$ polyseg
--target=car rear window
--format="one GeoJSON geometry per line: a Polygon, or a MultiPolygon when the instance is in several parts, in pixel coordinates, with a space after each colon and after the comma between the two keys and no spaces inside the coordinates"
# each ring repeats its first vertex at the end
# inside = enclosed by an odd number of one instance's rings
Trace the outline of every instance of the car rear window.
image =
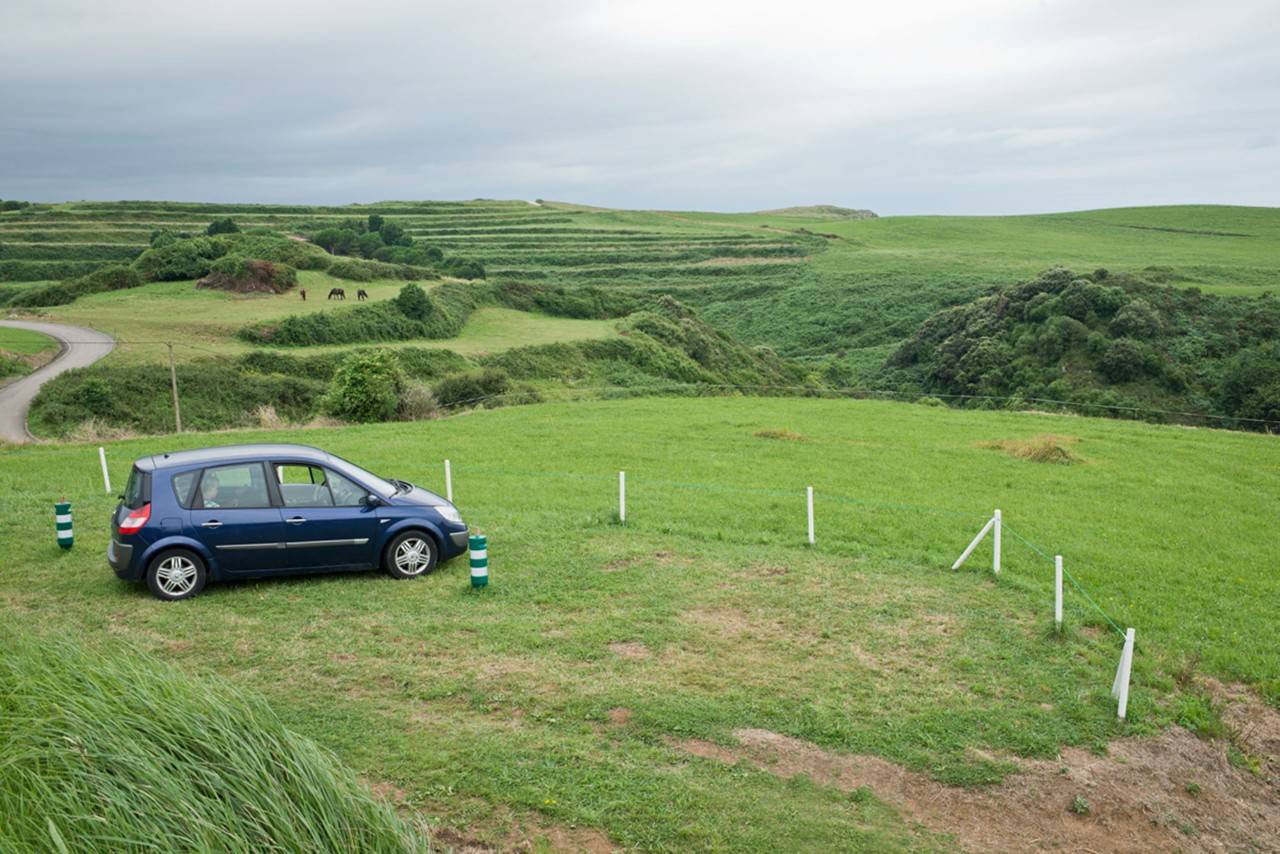
{"type": "Polygon", "coordinates": [[[122,499],[123,505],[132,510],[140,508],[150,500],[150,474],[134,467],[131,471],[122,499]]]}

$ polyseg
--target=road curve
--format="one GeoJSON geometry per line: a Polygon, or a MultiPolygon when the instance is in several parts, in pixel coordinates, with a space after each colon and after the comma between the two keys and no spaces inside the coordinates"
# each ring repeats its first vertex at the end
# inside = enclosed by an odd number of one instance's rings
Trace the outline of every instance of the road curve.
{"type": "Polygon", "coordinates": [[[59,341],[63,348],[55,359],[28,375],[0,388],[0,440],[15,443],[24,443],[32,438],[27,429],[27,415],[32,401],[42,385],[58,375],[69,370],[90,365],[107,355],[116,343],[111,336],[93,329],[49,322],[6,320],[0,320],[0,325],[29,330],[45,334],[59,341]]]}

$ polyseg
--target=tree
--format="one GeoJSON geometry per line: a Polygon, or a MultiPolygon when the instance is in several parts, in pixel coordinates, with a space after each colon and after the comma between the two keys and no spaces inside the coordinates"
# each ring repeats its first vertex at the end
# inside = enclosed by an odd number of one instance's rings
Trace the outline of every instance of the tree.
{"type": "Polygon", "coordinates": [[[422,289],[416,283],[407,283],[401,290],[399,294],[395,299],[396,308],[404,315],[415,320],[424,321],[434,312],[434,307],[430,299],[422,289]]]}
{"type": "Polygon", "coordinates": [[[404,229],[396,223],[385,222],[379,230],[383,241],[387,246],[398,245],[403,245],[400,241],[406,235],[404,229]]]}
{"type": "Polygon", "coordinates": [[[385,246],[378,231],[370,231],[359,236],[357,240],[357,247],[361,255],[366,258],[373,258],[378,250],[385,246]]]}
{"type": "Polygon", "coordinates": [[[318,232],[313,236],[312,241],[332,254],[345,255],[351,254],[357,247],[358,236],[352,230],[341,228],[327,228],[318,232]]]}
{"type": "Polygon", "coordinates": [[[241,229],[229,216],[224,218],[213,220],[206,229],[206,235],[211,236],[215,236],[221,234],[228,234],[239,233],[241,229]]]}
{"type": "Polygon", "coordinates": [[[385,220],[381,215],[375,214],[370,214],[367,221],[369,232],[375,232],[380,231],[384,224],[385,220]]]}

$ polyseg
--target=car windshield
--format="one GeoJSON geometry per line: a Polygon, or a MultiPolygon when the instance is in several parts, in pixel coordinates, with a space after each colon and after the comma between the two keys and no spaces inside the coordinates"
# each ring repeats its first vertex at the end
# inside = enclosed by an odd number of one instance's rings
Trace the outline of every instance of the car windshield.
{"type": "Polygon", "coordinates": [[[335,456],[331,458],[333,467],[341,473],[353,478],[384,498],[392,496],[399,490],[394,484],[347,461],[335,456]]]}

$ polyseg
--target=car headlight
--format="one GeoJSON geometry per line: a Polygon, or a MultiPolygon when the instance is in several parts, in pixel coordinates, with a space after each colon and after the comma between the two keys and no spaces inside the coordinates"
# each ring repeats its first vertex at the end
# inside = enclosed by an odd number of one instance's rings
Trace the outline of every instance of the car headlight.
{"type": "Polygon", "coordinates": [[[462,524],[462,519],[460,514],[455,506],[447,504],[441,504],[434,507],[446,521],[456,524],[462,524]]]}

